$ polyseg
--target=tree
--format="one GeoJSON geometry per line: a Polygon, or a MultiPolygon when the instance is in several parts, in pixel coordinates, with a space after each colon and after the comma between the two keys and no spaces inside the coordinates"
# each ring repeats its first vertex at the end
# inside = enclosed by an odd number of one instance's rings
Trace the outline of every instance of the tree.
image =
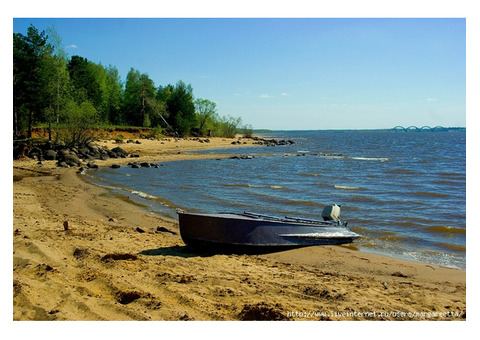
{"type": "Polygon", "coordinates": [[[115,124],[119,124],[122,122],[121,111],[120,112],[121,105],[122,93],[123,89],[118,70],[116,67],[110,65],[105,69],[107,77],[106,79],[107,95],[107,101],[106,110],[105,114],[109,122],[115,124]]]}
{"type": "Polygon", "coordinates": [[[216,108],[216,103],[206,99],[197,98],[194,102],[197,122],[197,126],[198,130],[202,135],[206,135],[206,131],[207,123],[216,117],[217,113],[216,108]]]}
{"type": "Polygon", "coordinates": [[[56,121],[57,133],[58,135],[58,126],[61,112],[64,108],[70,96],[69,77],[65,65],[66,67],[65,61],[55,55],[45,54],[42,61],[41,72],[42,82],[44,85],[44,98],[46,106],[43,110],[43,120],[48,123],[48,128],[49,140],[52,140],[52,123],[56,121]]]}
{"type": "Polygon", "coordinates": [[[97,110],[101,108],[103,100],[100,85],[96,78],[99,73],[95,74],[96,72],[95,67],[85,58],[76,55],[72,57],[67,66],[71,81],[75,90],[74,97],[78,104],[88,100],[94,105],[97,110]]]}
{"type": "Polygon", "coordinates": [[[139,71],[132,68],[127,75],[125,87],[123,107],[123,111],[126,123],[135,126],[143,126],[148,127],[151,125],[150,116],[153,112],[152,106],[147,105],[147,100],[155,100],[155,89],[153,81],[149,78],[147,74],[141,74],[139,71]]]}
{"type": "Polygon", "coordinates": [[[45,118],[47,119],[48,125],[49,140],[52,140],[52,135],[51,126],[54,120],[56,123],[56,136],[58,136],[58,125],[60,121],[60,114],[70,97],[71,93],[70,79],[67,70],[67,53],[64,51],[62,42],[53,25],[47,28],[48,36],[48,41],[53,49],[53,54],[45,54],[43,60],[43,66],[41,74],[44,79],[44,83],[46,87],[45,92],[48,106],[45,110],[45,118]]]}
{"type": "Polygon", "coordinates": [[[23,128],[26,119],[27,129],[27,137],[31,138],[32,125],[36,117],[45,106],[44,83],[45,78],[41,78],[41,69],[44,55],[51,53],[52,48],[47,42],[47,37],[44,30],[40,33],[32,24],[27,30],[27,37],[18,32],[13,35],[13,75],[14,97],[14,131],[16,136],[23,128]]]}
{"type": "Polygon", "coordinates": [[[169,116],[167,120],[172,127],[182,136],[188,135],[191,129],[196,125],[195,108],[193,100],[193,90],[191,85],[187,85],[182,81],[178,81],[173,91],[166,101],[166,105],[169,116]]]}

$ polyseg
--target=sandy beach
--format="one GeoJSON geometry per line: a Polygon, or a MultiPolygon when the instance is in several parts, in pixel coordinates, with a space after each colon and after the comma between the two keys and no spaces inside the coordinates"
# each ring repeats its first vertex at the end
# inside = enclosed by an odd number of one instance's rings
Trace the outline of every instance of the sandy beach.
{"type": "MultiPolygon", "coordinates": [[[[13,161],[13,320],[309,320],[466,320],[466,271],[451,269],[358,251],[354,246],[319,246],[261,255],[200,255],[187,248],[182,241],[176,221],[154,215],[125,196],[117,196],[105,189],[91,184],[74,168],[58,168],[55,161],[45,161],[40,167],[35,160],[25,158],[13,161]]],[[[230,156],[213,154],[189,154],[188,151],[231,147],[252,146],[253,140],[241,140],[247,144],[232,145],[233,139],[211,138],[209,144],[194,140],[140,140],[141,144],[123,143],[121,147],[140,156],[136,161],[162,162],[198,158],[217,158],[230,156]]],[[[96,161],[99,166],[109,166],[114,163],[126,165],[131,158],[96,161]]],[[[109,140],[97,142],[111,149],[119,144],[109,140]]]]}

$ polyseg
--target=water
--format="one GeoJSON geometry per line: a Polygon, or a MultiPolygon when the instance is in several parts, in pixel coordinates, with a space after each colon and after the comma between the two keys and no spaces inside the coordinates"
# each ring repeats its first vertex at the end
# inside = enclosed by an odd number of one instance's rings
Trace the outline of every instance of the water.
{"type": "Polygon", "coordinates": [[[165,163],[159,168],[132,169],[127,167],[116,169],[103,169],[90,173],[94,181],[110,187],[128,191],[130,197],[147,203],[157,213],[174,217],[176,208],[199,212],[246,211],[281,216],[287,215],[308,218],[319,218],[324,205],[334,203],[342,205],[342,217],[349,222],[349,228],[365,237],[355,243],[359,249],[435,264],[464,269],[466,252],[466,134],[463,129],[443,132],[340,131],[299,131],[270,133],[267,137],[295,140],[296,144],[286,146],[245,148],[207,151],[213,153],[255,154],[255,159],[192,160],[165,163]]]}

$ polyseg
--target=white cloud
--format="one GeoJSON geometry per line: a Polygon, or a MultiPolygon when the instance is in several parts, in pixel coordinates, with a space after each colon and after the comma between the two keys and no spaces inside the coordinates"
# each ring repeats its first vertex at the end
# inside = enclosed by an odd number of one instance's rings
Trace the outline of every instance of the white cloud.
{"type": "Polygon", "coordinates": [[[78,48],[78,46],[74,44],[69,45],[65,47],[67,48],[78,48]]]}
{"type": "Polygon", "coordinates": [[[289,93],[283,92],[282,91],[281,96],[291,96],[291,94],[289,93]]]}
{"type": "Polygon", "coordinates": [[[435,98],[431,98],[429,97],[425,100],[428,101],[432,101],[430,102],[437,101],[437,99],[435,98]]]}
{"type": "Polygon", "coordinates": [[[273,97],[267,94],[261,94],[259,97],[261,98],[268,99],[268,98],[272,98],[273,97]]]}

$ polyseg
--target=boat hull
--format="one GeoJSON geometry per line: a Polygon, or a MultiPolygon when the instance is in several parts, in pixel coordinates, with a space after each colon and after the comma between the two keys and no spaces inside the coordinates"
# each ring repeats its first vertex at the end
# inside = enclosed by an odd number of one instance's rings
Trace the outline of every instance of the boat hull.
{"type": "Polygon", "coordinates": [[[178,211],[181,237],[188,246],[205,251],[217,249],[246,252],[251,251],[256,252],[281,250],[318,245],[335,245],[349,243],[359,236],[345,227],[326,223],[319,225],[286,221],[274,221],[234,214],[195,214],[178,211]]]}

